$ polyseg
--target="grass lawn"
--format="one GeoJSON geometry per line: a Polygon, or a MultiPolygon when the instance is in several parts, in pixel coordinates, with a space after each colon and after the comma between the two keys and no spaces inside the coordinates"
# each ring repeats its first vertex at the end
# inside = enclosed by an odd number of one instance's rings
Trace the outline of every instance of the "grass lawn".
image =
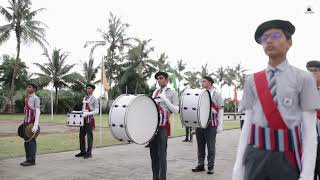
{"type": "MultiPolygon", "coordinates": [[[[50,114],[41,114],[40,117],[40,124],[41,126],[41,122],[51,123],[60,124],[65,124],[67,119],[67,115],[65,114],[58,114],[53,116],[53,122],[50,114]]],[[[0,121],[3,120],[16,121],[20,121],[22,122],[24,118],[24,114],[0,114],[0,121]]],[[[108,116],[107,114],[103,114],[102,117],[102,127],[108,127],[108,116]]],[[[100,127],[99,120],[99,115],[97,115],[95,116],[96,126],[99,127],[100,127]]]]}
{"type": "MultiPolygon", "coordinates": [[[[40,135],[37,139],[37,154],[42,154],[75,150],[79,149],[79,144],[78,133],[67,133],[61,134],[50,134],[40,135]]],[[[4,137],[0,139],[0,160],[9,158],[20,157],[25,155],[22,138],[17,137],[4,137]]],[[[108,129],[104,128],[102,132],[102,138],[100,146],[99,131],[98,127],[94,133],[94,147],[103,147],[118,144],[124,143],[125,142],[120,142],[114,139],[108,129]]],[[[172,127],[174,129],[173,136],[181,136],[185,134],[185,128],[181,126],[180,118],[178,114],[176,114],[173,122],[173,117],[171,117],[172,127]]],[[[61,124],[65,124],[65,115],[54,115],[54,122],[51,121],[51,115],[42,115],[41,120],[43,122],[48,122],[61,124]]],[[[238,121],[224,121],[224,130],[230,129],[239,128],[240,126],[238,121]]],[[[19,115],[0,115],[0,120],[20,120],[16,118],[23,118],[23,115],[17,114],[19,115]]],[[[107,122],[106,117],[108,116],[104,114],[103,127],[105,127],[107,126],[107,122]]],[[[98,120],[97,124],[98,126],[99,122],[98,120]]]]}

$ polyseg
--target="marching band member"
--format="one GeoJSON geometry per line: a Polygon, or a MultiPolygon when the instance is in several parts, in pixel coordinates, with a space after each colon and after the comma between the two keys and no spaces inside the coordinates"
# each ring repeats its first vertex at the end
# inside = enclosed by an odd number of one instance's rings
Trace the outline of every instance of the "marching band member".
{"type": "MultiPolygon", "coordinates": [[[[25,116],[23,125],[25,130],[28,125],[33,124],[32,131],[32,133],[36,133],[39,127],[40,107],[40,101],[39,97],[35,95],[36,91],[38,90],[38,86],[34,83],[30,82],[31,83],[27,83],[26,91],[27,95],[25,99],[25,116]]],[[[24,140],[25,140],[24,144],[26,156],[26,161],[25,161],[19,164],[22,166],[30,166],[35,165],[36,155],[37,145],[35,137],[30,140],[24,134],[24,140]]]]}
{"type": "Polygon", "coordinates": [[[222,131],[222,123],[223,113],[221,114],[223,110],[224,102],[222,96],[216,90],[213,86],[214,80],[208,76],[204,76],[202,80],[202,87],[206,89],[210,92],[211,100],[211,112],[208,127],[204,129],[200,128],[196,128],[196,134],[198,153],[197,151],[198,157],[198,165],[192,169],[192,172],[198,172],[205,171],[204,165],[205,155],[206,155],[205,150],[207,144],[208,153],[207,157],[208,165],[208,169],[207,174],[214,174],[214,165],[216,150],[216,139],[217,127],[219,132],[222,131]]]}
{"type": "Polygon", "coordinates": [[[95,129],[95,120],[93,115],[98,114],[99,112],[99,105],[98,101],[93,95],[94,89],[95,91],[95,86],[92,84],[87,84],[86,87],[86,92],[87,96],[83,98],[83,111],[84,123],[82,127],[80,127],[79,135],[80,151],[82,151],[74,156],[79,157],[84,157],[84,159],[90,158],[92,157],[92,153],[93,137],[93,129],[95,129]],[[87,150],[86,147],[85,137],[87,134],[87,150]]]}
{"type": "MultiPolygon", "coordinates": [[[[317,153],[316,162],[315,171],[314,180],[317,180],[318,177],[320,180],[320,142],[320,112],[318,109],[317,111],[317,136],[318,142],[317,153]]],[[[306,65],[308,71],[312,72],[316,80],[317,86],[317,88],[320,95],[320,61],[309,61],[306,65]]]]}
{"type": "Polygon", "coordinates": [[[244,91],[239,110],[241,112],[245,112],[246,116],[239,143],[237,156],[233,171],[233,180],[299,180],[310,180],[314,178],[314,171],[316,155],[317,138],[316,131],[316,109],[320,107],[320,99],[314,79],[311,74],[301,70],[289,64],[286,54],[292,45],[292,36],[295,31],[295,26],[288,21],[280,20],[272,20],[263,23],[258,27],[255,33],[255,41],[263,47],[265,53],[269,58],[269,62],[265,70],[255,73],[246,80],[244,91]]]}
{"type": "Polygon", "coordinates": [[[167,170],[167,140],[170,133],[170,120],[169,122],[170,113],[179,113],[179,101],[177,92],[168,87],[167,88],[168,80],[168,74],[164,72],[158,72],[155,74],[155,78],[159,84],[159,88],[154,91],[153,96],[157,104],[158,112],[159,110],[160,121],[158,131],[153,140],[149,143],[150,153],[152,164],[153,180],[166,180],[167,170]]]}

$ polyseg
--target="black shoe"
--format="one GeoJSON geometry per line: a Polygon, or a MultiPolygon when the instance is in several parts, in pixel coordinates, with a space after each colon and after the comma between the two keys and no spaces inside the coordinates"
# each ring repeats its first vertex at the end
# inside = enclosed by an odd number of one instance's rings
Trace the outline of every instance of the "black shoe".
{"type": "Polygon", "coordinates": [[[208,169],[207,174],[214,174],[214,170],[212,169],[208,169]]]}
{"type": "Polygon", "coordinates": [[[35,161],[25,161],[19,164],[22,166],[31,166],[35,165],[35,161]]]}
{"type": "Polygon", "coordinates": [[[193,142],[193,140],[191,138],[189,142],[193,142]]]}
{"type": "Polygon", "coordinates": [[[84,155],[84,159],[92,158],[92,154],[91,153],[87,153],[84,155]]]}
{"type": "Polygon", "coordinates": [[[188,139],[186,139],[181,142],[188,142],[188,139]]]}
{"type": "Polygon", "coordinates": [[[76,153],[75,157],[83,157],[85,154],[85,152],[81,152],[77,154],[76,153]]]}
{"type": "Polygon", "coordinates": [[[191,172],[200,172],[205,171],[204,166],[199,166],[199,165],[191,170],[193,171],[191,172]]]}

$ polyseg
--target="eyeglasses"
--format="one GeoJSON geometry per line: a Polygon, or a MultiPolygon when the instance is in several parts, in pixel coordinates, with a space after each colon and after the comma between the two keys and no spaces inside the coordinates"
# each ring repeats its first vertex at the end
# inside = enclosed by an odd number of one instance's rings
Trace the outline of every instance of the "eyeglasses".
{"type": "Polygon", "coordinates": [[[279,40],[282,36],[283,35],[279,32],[274,32],[274,33],[266,35],[262,35],[260,38],[260,42],[262,43],[266,43],[270,36],[271,38],[271,40],[279,40]]]}

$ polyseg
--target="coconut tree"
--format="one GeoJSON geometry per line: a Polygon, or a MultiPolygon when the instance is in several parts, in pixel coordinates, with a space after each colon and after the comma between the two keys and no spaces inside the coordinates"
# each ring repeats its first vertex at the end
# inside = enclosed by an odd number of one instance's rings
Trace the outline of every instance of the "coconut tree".
{"type": "Polygon", "coordinates": [[[101,34],[101,39],[96,41],[87,41],[84,46],[85,47],[91,47],[90,56],[92,57],[93,54],[95,50],[99,47],[105,47],[107,55],[105,56],[108,64],[107,72],[108,76],[109,85],[111,88],[112,80],[114,79],[113,72],[118,68],[114,68],[117,64],[123,60],[123,58],[120,58],[119,54],[123,54],[122,53],[125,47],[129,46],[129,42],[130,38],[127,37],[125,33],[130,24],[125,23],[122,23],[121,19],[114,15],[110,12],[110,16],[108,20],[108,26],[107,30],[100,29],[96,30],[101,34]]]}
{"type": "Polygon", "coordinates": [[[181,83],[184,78],[183,76],[183,72],[186,68],[186,63],[184,63],[182,59],[178,61],[177,62],[175,69],[174,67],[174,72],[175,76],[178,80],[179,81],[178,84],[177,88],[179,96],[180,96],[180,87],[181,83]]]}
{"type": "Polygon", "coordinates": [[[122,74],[121,80],[122,84],[127,81],[128,77],[130,77],[130,74],[134,74],[134,72],[137,73],[140,78],[137,78],[136,84],[135,85],[135,89],[134,93],[138,93],[139,84],[144,84],[144,82],[148,80],[148,78],[156,71],[156,67],[155,69],[152,64],[155,60],[150,59],[150,53],[154,51],[154,47],[150,47],[149,44],[151,40],[151,39],[147,40],[143,40],[135,39],[135,40],[138,44],[132,48],[128,51],[128,59],[129,61],[125,64],[128,68],[126,69],[126,73],[122,74]]]}
{"type": "Polygon", "coordinates": [[[160,57],[156,60],[152,61],[148,61],[154,66],[155,66],[155,68],[159,71],[169,72],[173,72],[173,69],[170,64],[167,60],[168,60],[168,56],[164,53],[166,52],[162,53],[161,53],[160,57]]]}
{"type": "Polygon", "coordinates": [[[220,86],[220,88],[222,88],[224,79],[225,79],[227,75],[226,74],[225,70],[221,65],[213,74],[214,77],[215,75],[215,80],[216,78],[217,82],[220,86]]]}
{"type": "Polygon", "coordinates": [[[200,88],[200,81],[199,74],[198,72],[186,71],[188,72],[184,73],[184,75],[186,83],[184,83],[184,86],[187,86],[194,89],[196,88],[200,88]]]}
{"type": "Polygon", "coordinates": [[[49,85],[49,83],[52,83],[55,90],[55,107],[57,111],[58,103],[58,90],[65,87],[68,87],[68,83],[73,83],[79,81],[84,81],[79,73],[71,73],[72,68],[76,65],[74,64],[67,64],[66,59],[67,61],[68,53],[64,52],[63,53],[61,49],[54,49],[51,56],[46,52],[44,54],[48,61],[48,63],[41,64],[39,63],[33,63],[43,72],[41,73],[35,73],[33,74],[38,75],[37,81],[41,83],[49,85]]]}
{"type": "MultiPolygon", "coordinates": [[[[0,12],[8,23],[0,25],[0,45],[5,42],[9,40],[12,33],[15,34],[16,40],[16,59],[15,57],[16,64],[20,64],[20,55],[21,43],[27,43],[34,42],[38,44],[45,50],[48,43],[45,38],[45,32],[47,25],[40,21],[35,19],[36,15],[40,12],[44,10],[43,8],[35,10],[31,10],[31,6],[32,4],[30,0],[9,0],[9,7],[5,8],[2,6],[0,6],[0,12]]],[[[10,112],[14,112],[14,104],[15,86],[16,88],[15,82],[18,70],[18,66],[14,66],[12,78],[10,88],[10,112]]]]}
{"type": "Polygon", "coordinates": [[[238,89],[243,90],[246,76],[247,69],[244,69],[241,64],[237,64],[235,68],[234,67],[235,72],[235,76],[236,76],[235,80],[236,84],[236,89],[238,89]]]}
{"type": "Polygon", "coordinates": [[[206,64],[201,66],[201,71],[199,71],[199,75],[202,77],[207,76],[213,76],[214,74],[214,72],[210,72],[208,68],[208,63],[206,63],[206,64]]]}
{"type": "Polygon", "coordinates": [[[99,67],[95,67],[94,64],[94,59],[92,58],[90,58],[88,62],[84,62],[82,65],[84,76],[84,82],[85,84],[89,83],[93,83],[94,79],[95,80],[97,72],[98,72],[99,67]]]}
{"type": "Polygon", "coordinates": [[[83,93],[84,92],[84,88],[85,84],[92,83],[97,83],[101,81],[92,82],[95,80],[97,72],[98,72],[99,67],[95,67],[94,64],[94,59],[92,58],[90,58],[88,62],[83,62],[82,65],[82,74],[84,74],[80,81],[73,82],[70,88],[75,92],[83,93]]]}

